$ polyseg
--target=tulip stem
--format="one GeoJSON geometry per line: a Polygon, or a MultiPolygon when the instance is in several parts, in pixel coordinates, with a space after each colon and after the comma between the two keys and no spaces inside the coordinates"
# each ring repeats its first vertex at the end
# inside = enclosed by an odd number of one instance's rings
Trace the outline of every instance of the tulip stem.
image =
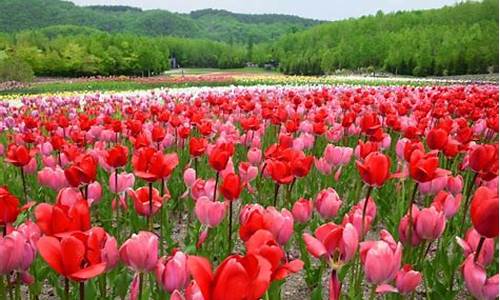
{"type": "Polygon", "coordinates": [[[142,271],[139,275],[139,285],[138,300],[142,300],[142,296],[143,282],[143,275],[142,271]]]}
{"type": "Polygon", "coordinates": [[[3,276],[0,276],[0,297],[1,299],[5,299],[7,298],[5,286],[4,284],[4,280],[3,276]]]}
{"type": "Polygon", "coordinates": [[[473,188],[475,184],[475,182],[478,176],[478,173],[475,173],[473,178],[468,187],[467,188],[465,201],[462,213],[462,217],[460,225],[460,229],[459,233],[463,233],[465,226],[465,221],[468,209],[469,209],[471,194],[473,188]]]}
{"type": "Polygon", "coordinates": [[[485,241],[485,237],[481,236],[476,249],[474,257],[474,262],[476,263],[479,257],[480,253],[481,250],[485,241]]]}
{"type": "Polygon", "coordinates": [[[361,235],[362,239],[360,240],[364,240],[365,234],[365,219],[367,207],[369,200],[369,198],[373,189],[373,187],[371,186],[369,186],[367,192],[364,203],[362,213],[361,231],[361,235]]]}
{"type": "Polygon", "coordinates": [[[370,298],[368,299],[372,300],[375,299],[376,295],[376,285],[374,285],[376,284],[372,285],[370,294],[370,298]]]}
{"type": "Polygon", "coordinates": [[[214,189],[213,198],[213,202],[215,202],[216,201],[217,187],[219,179],[219,172],[216,172],[216,177],[214,189]]]}
{"type": "Polygon", "coordinates": [[[151,182],[149,182],[149,212],[147,218],[148,228],[151,232],[153,226],[152,225],[152,218],[153,194],[153,183],[151,182]]]}
{"type": "Polygon", "coordinates": [[[198,174],[198,158],[196,157],[194,157],[194,164],[195,174],[198,174]]]}
{"type": "Polygon", "coordinates": [[[231,253],[232,251],[232,217],[233,205],[233,201],[230,200],[229,203],[229,211],[228,215],[229,219],[228,236],[228,249],[227,253],[228,257],[231,253]]]}
{"type": "Polygon", "coordinates": [[[69,279],[67,278],[65,278],[64,283],[64,291],[65,299],[68,300],[70,299],[69,294],[69,279]]]}
{"type": "Polygon", "coordinates": [[[99,282],[100,294],[102,299],[106,299],[107,295],[106,296],[107,282],[106,273],[105,273],[103,274],[102,274],[99,280],[99,282]]]}
{"type": "Polygon", "coordinates": [[[85,284],[83,281],[79,283],[79,298],[80,300],[84,300],[85,298],[85,284]]]}
{"type": "Polygon", "coordinates": [[[23,168],[24,167],[20,167],[21,176],[22,180],[23,190],[25,202],[26,204],[28,201],[27,196],[27,192],[26,183],[25,174],[23,168]]]}
{"type": "Polygon", "coordinates": [[[409,209],[409,226],[408,224],[409,230],[409,235],[408,233],[409,239],[409,245],[411,246],[413,242],[413,219],[412,210],[415,199],[418,189],[418,182],[417,182],[414,187],[412,194],[412,196],[410,199],[409,206],[408,211],[409,209]]]}
{"type": "Polygon", "coordinates": [[[278,196],[280,184],[279,183],[275,183],[274,199],[273,206],[275,206],[276,208],[278,196]]]}

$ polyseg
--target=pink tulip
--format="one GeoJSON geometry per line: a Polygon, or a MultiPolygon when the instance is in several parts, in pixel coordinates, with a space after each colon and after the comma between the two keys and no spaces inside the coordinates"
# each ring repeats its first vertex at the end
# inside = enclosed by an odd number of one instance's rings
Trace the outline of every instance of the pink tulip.
{"type": "Polygon", "coordinates": [[[315,237],[307,233],[302,234],[307,250],[313,257],[325,259],[325,261],[334,263],[338,266],[351,260],[358,248],[358,234],[354,227],[349,223],[343,226],[332,223],[327,223],[317,228],[315,232],[315,237]],[[337,261],[330,261],[335,258],[337,261]]]}
{"type": "Polygon", "coordinates": [[[294,203],[292,210],[292,214],[294,218],[294,220],[300,223],[304,224],[308,222],[312,216],[313,204],[312,200],[302,198],[300,199],[294,203]]]}
{"type": "Polygon", "coordinates": [[[431,206],[430,208],[423,208],[414,220],[415,224],[415,233],[423,240],[430,240],[430,241],[438,239],[444,231],[446,223],[446,219],[444,213],[437,210],[435,207],[431,206]]]}
{"type": "Polygon", "coordinates": [[[406,294],[412,292],[421,284],[422,280],[422,276],[419,272],[412,270],[410,265],[406,264],[398,273],[396,277],[396,286],[400,294],[406,294]]]}
{"type": "Polygon", "coordinates": [[[498,274],[488,278],[485,269],[480,265],[474,262],[474,254],[470,254],[466,259],[462,267],[462,272],[466,286],[471,295],[478,299],[485,300],[492,300],[497,298],[499,294],[499,278],[498,274]]]}
{"type": "Polygon", "coordinates": [[[226,208],[225,203],[217,201],[213,202],[209,198],[205,196],[201,196],[196,200],[195,209],[195,213],[197,217],[201,224],[205,225],[212,228],[220,224],[224,218],[226,208]]]}
{"type": "Polygon", "coordinates": [[[335,146],[331,144],[328,144],[325,149],[324,152],[324,157],[325,159],[330,165],[335,166],[344,165],[348,164],[351,159],[353,153],[353,149],[349,147],[345,147],[335,146]]]}
{"type": "Polygon", "coordinates": [[[391,136],[388,134],[384,134],[384,137],[381,144],[381,148],[383,149],[387,149],[391,146],[392,140],[391,136]]]}
{"type": "Polygon", "coordinates": [[[258,148],[252,148],[248,151],[247,156],[247,158],[250,163],[255,166],[258,166],[260,163],[262,159],[262,153],[260,149],[258,148]]]}
{"type": "Polygon", "coordinates": [[[115,172],[111,173],[109,180],[109,190],[113,193],[123,193],[129,189],[133,188],[135,181],[135,176],[131,173],[122,172],[116,176],[115,172]],[[118,179],[117,183],[116,184],[116,179],[118,179]]]}
{"type": "Polygon", "coordinates": [[[88,185],[88,193],[87,200],[89,204],[89,206],[93,205],[94,203],[97,204],[101,200],[102,194],[102,188],[99,182],[96,181],[88,185]]]}
{"type": "Polygon", "coordinates": [[[360,236],[364,236],[370,229],[372,223],[376,216],[377,208],[373,198],[369,197],[365,214],[364,225],[363,227],[363,218],[362,214],[365,201],[366,200],[362,200],[352,207],[350,211],[344,217],[342,224],[345,225],[351,223],[357,231],[360,236]],[[362,232],[362,228],[364,228],[364,232],[362,232]]]}
{"type": "MultiPolygon", "coordinates": [[[[196,200],[197,199],[203,196],[204,196],[210,199],[214,199],[213,198],[215,183],[215,179],[211,178],[206,181],[201,179],[197,179],[193,185],[191,189],[191,194],[192,198],[196,200]]],[[[218,190],[214,192],[218,193],[218,190]]]]}
{"type": "Polygon", "coordinates": [[[396,144],[396,153],[399,159],[399,160],[403,161],[404,159],[404,151],[406,143],[410,142],[410,140],[406,138],[401,138],[403,139],[399,139],[396,144]]]}
{"type": "Polygon", "coordinates": [[[46,143],[39,144],[38,147],[39,150],[42,155],[46,156],[51,155],[53,151],[53,147],[51,143],[49,142],[44,142],[46,143]]]}
{"type": "Polygon", "coordinates": [[[381,240],[375,241],[368,241],[360,243],[360,251],[361,263],[362,263],[367,281],[373,284],[381,284],[394,280],[401,265],[402,247],[401,243],[396,243],[392,236],[389,232],[382,230],[380,233],[381,240]]]}
{"type": "Polygon", "coordinates": [[[192,280],[188,287],[186,289],[185,293],[186,297],[186,300],[205,300],[205,299],[196,281],[192,280]]]}
{"type": "Polygon", "coordinates": [[[454,176],[456,177],[450,176],[448,178],[447,187],[446,187],[448,191],[454,195],[460,194],[462,192],[463,186],[463,179],[461,175],[454,176]]]}
{"type": "Polygon", "coordinates": [[[183,180],[186,187],[191,188],[194,184],[196,180],[196,171],[192,168],[188,168],[184,171],[183,176],[183,180]]]}
{"type": "Polygon", "coordinates": [[[377,293],[396,292],[403,294],[407,294],[415,291],[416,288],[420,285],[422,281],[422,277],[421,273],[413,270],[410,265],[406,264],[398,272],[396,276],[396,287],[394,287],[389,284],[383,284],[379,285],[376,289],[377,293]]]}
{"type": "Polygon", "coordinates": [[[453,195],[453,194],[445,192],[446,191],[441,191],[435,196],[433,201],[432,206],[436,208],[436,210],[444,212],[446,218],[449,219],[453,217],[457,213],[460,208],[461,201],[462,195],[460,194],[453,195]]]}
{"type": "MultiPolygon", "coordinates": [[[[409,242],[410,236],[410,229],[409,214],[407,213],[400,221],[399,228],[398,226],[399,237],[402,242],[406,245],[410,244],[410,240],[409,242]]],[[[412,205],[412,226],[413,224],[411,231],[412,235],[411,246],[416,246],[420,244],[421,240],[420,236],[415,233],[415,220],[418,215],[419,215],[420,211],[416,205],[412,205]]]]}
{"type": "Polygon", "coordinates": [[[332,188],[328,188],[319,192],[320,193],[316,196],[315,205],[316,209],[323,219],[329,219],[335,217],[342,203],[336,191],[332,188]]]}
{"type": "Polygon", "coordinates": [[[292,214],[288,210],[283,208],[280,213],[275,207],[267,207],[263,218],[264,222],[264,228],[267,228],[272,233],[276,240],[280,245],[284,245],[290,238],[293,233],[293,225],[294,223],[292,214]]]}
{"type": "Polygon", "coordinates": [[[140,231],[138,234],[134,234],[120,247],[119,252],[121,260],[128,266],[137,272],[150,272],[155,269],[158,259],[158,237],[153,233],[144,231],[140,231]]]}
{"type": "Polygon", "coordinates": [[[431,181],[419,183],[418,188],[421,193],[425,195],[429,194],[433,195],[443,190],[447,187],[448,183],[448,177],[444,176],[439,176],[432,180],[431,181]]]}
{"type": "Polygon", "coordinates": [[[488,181],[483,184],[487,187],[496,193],[498,193],[499,185],[499,177],[497,176],[491,180],[488,181]]]}
{"type": "Polygon", "coordinates": [[[66,206],[71,207],[76,203],[82,199],[83,199],[82,193],[76,188],[71,187],[67,187],[60,190],[59,191],[56,200],[57,204],[61,204],[66,206]]]}
{"type": "Polygon", "coordinates": [[[5,236],[0,236],[0,253],[2,253],[0,256],[0,275],[8,275],[17,268],[21,263],[23,258],[22,251],[26,239],[23,240],[24,236],[20,233],[15,231],[5,236]]]}
{"type": "Polygon", "coordinates": [[[187,264],[187,256],[183,252],[179,251],[175,251],[173,256],[165,257],[160,258],[156,266],[155,274],[158,284],[165,290],[170,293],[171,293],[178,289],[182,289],[186,287],[188,283],[189,277],[188,269],[187,264]]]}
{"type": "MultiPolygon", "coordinates": [[[[466,232],[465,236],[465,240],[458,237],[456,237],[457,242],[463,250],[464,256],[467,257],[471,254],[475,253],[477,249],[479,241],[481,237],[479,233],[472,227],[466,232]]],[[[494,257],[495,251],[495,243],[494,239],[489,238],[485,238],[477,261],[481,265],[485,266],[489,265],[492,261],[494,257]]]]}
{"type": "Polygon", "coordinates": [[[38,180],[41,185],[46,186],[50,188],[55,191],[59,191],[62,188],[70,186],[69,185],[63,171],[59,166],[54,169],[49,167],[45,167],[38,172],[38,180]]]}
{"type": "Polygon", "coordinates": [[[33,157],[28,164],[22,167],[24,172],[27,174],[32,174],[36,172],[37,170],[37,162],[35,158],[33,157]]]}
{"type": "Polygon", "coordinates": [[[304,133],[300,135],[300,137],[302,140],[303,145],[304,149],[312,149],[314,144],[315,138],[315,136],[311,134],[304,133]]]}
{"type": "Polygon", "coordinates": [[[185,300],[185,299],[182,295],[178,290],[174,290],[170,296],[170,300],[185,300]]]}
{"type": "Polygon", "coordinates": [[[241,162],[239,165],[238,169],[240,178],[243,183],[248,183],[252,181],[257,177],[258,173],[258,168],[255,166],[251,165],[247,162],[241,162]]]}
{"type": "Polygon", "coordinates": [[[314,163],[317,170],[322,174],[326,176],[326,175],[330,175],[332,171],[332,165],[331,165],[327,162],[325,158],[319,158],[321,159],[314,158],[314,163]]]}
{"type": "Polygon", "coordinates": [[[58,162],[54,156],[48,155],[50,156],[42,156],[42,164],[44,167],[48,167],[52,169],[56,168],[56,167],[58,164],[58,162]]]}

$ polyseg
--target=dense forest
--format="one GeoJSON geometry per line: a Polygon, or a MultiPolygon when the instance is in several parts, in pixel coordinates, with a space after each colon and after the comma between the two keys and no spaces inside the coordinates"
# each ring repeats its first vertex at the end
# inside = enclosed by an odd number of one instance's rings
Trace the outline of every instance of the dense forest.
{"type": "Polygon", "coordinates": [[[401,12],[385,14],[379,11],[376,15],[322,24],[305,31],[285,36],[276,43],[261,46],[254,50],[254,60],[262,62],[272,57],[278,60],[283,71],[292,74],[319,74],[330,73],[343,69],[354,70],[360,68],[382,69],[394,73],[420,76],[427,75],[445,75],[483,73],[490,71],[498,71],[498,44],[499,40],[498,13],[498,0],[486,0],[482,2],[465,2],[455,6],[423,11],[401,12]]]}
{"type": "Polygon", "coordinates": [[[146,75],[156,74],[169,69],[172,57],[183,67],[209,67],[226,68],[243,67],[248,61],[262,65],[272,61],[278,63],[281,70],[289,74],[328,74],[343,70],[382,70],[397,74],[424,76],[498,72],[498,0],[485,0],[481,2],[466,2],[440,9],[389,13],[324,23],[305,29],[318,22],[291,16],[275,15],[247,15],[218,10],[202,10],[183,15],[160,10],[145,11],[125,6],[104,6],[78,7],[71,3],[57,0],[0,0],[0,56],[0,80],[8,78],[11,71],[22,70],[29,74],[49,76],[124,75],[146,75]],[[272,31],[273,25],[280,30],[272,31]]]}
{"type": "Polygon", "coordinates": [[[298,31],[319,24],[319,21],[284,15],[250,15],[233,13],[226,11],[209,9],[192,12],[188,14],[173,13],[165,10],[143,10],[136,8],[124,6],[94,6],[82,7],[69,2],[57,0],[0,0],[0,32],[15,32],[57,25],[72,25],[89,27],[112,33],[130,33],[138,35],[155,36],[170,36],[190,38],[200,38],[229,43],[257,43],[271,41],[287,33],[298,31]]]}
{"type": "Polygon", "coordinates": [[[53,76],[117,75],[146,75],[157,74],[170,68],[170,58],[175,57],[178,64],[183,67],[210,67],[227,68],[242,67],[247,60],[245,47],[206,40],[188,39],[173,37],[148,37],[129,34],[111,34],[90,28],[67,25],[50,27],[33,31],[26,31],[13,35],[0,35],[0,61],[3,56],[26,62],[30,65],[36,75],[53,76]]]}

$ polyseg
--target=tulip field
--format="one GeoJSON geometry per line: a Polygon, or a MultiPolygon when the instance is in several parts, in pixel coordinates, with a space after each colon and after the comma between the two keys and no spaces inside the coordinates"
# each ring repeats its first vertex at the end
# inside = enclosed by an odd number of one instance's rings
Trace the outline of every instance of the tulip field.
{"type": "Polygon", "coordinates": [[[499,91],[497,85],[433,85],[429,82],[418,87],[396,86],[277,85],[132,92],[32,96],[0,101],[0,299],[132,299],[241,300],[264,299],[497,299],[499,292],[498,222],[498,170],[499,162],[498,129],[499,91]]]}

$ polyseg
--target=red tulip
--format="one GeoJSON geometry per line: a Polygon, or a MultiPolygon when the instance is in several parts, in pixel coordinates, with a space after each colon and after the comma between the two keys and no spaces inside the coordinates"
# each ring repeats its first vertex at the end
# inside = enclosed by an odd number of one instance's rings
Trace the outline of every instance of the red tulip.
{"type": "Polygon", "coordinates": [[[128,160],[128,148],[120,145],[115,145],[115,146],[107,151],[106,152],[105,160],[108,165],[114,168],[117,168],[122,167],[126,165],[128,160]]]}
{"type": "Polygon", "coordinates": [[[268,162],[268,167],[267,167],[273,180],[277,183],[282,184],[289,184],[293,181],[294,177],[289,163],[282,161],[277,160],[273,160],[273,161],[268,162]]]}
{"type": "Polygon", "coordinates": [[[201,156],[201,155],[205,153],[207,146],[207,142],[205,138],[200,138],[192,137],[189,142],[189,150],[191,155],[195,157],[201,156]]]}
{"type": "Polygon", "coordinates": [[[0,187],[0,225],[4,226],[11,223],[15,222],[20,211],[19,205],[20,205],[19,199],[10,193],[7,187],[0,187]]]}
{"type": "Polygon", "coordinates": [[[77,158],[72,165],[65,170],[65,174],[66,178],[70,184],[74,187],[78,187],[81,183],[88,184],[94,182],[96,178],[97,174],[97,160],[91,155],[85,155],[77,158]]]}
{"type": "Polygon", "coordinates": [[[440,128],[435,128],[430,131],[429,132],[426,139],[427,143],[430,149],[435,150],[442,150],[447,145],[448,139],[448,132],[440,128]]]}
{"type": "Polygon", "coordinates": [[[470,213],[473,225],[477,232],[483,236],[489,238],[494,238],[498,236],[499,226],[498,227],[499,219],[499,201],[498,194],[486,187],[479,187],[476,191],[472,199],[470,213]]]}
{"type": "Polygon", "coordinates": [[[300,156],[295,158],[295,159],[291,161],[291,170],[295,177],[306,177],[309,172],[311,168],[313,161],[313,156],[308,156],[300,157],[300,156]]]}
{"type": "Polygon", "coordinates": [[[250,239],[245,242],[245,246],[248,254],[253,254],[263,256],[271,265],[271,272],[272,270],[271,280],[282,280],[291,273],[295,273],[301,270],[303,266],[303,262],[298,259],[286,262],[285,252],[281,248],[274,238],[272,233],[266,230],[259,230],[253,234],[250,239]]]}
{"type": "Polygon", "coordinates": [[[233,155],[234,150],[234,146],[231,144],[222,143],[214,147],[210,153],[209,156],[208,160],[211,167],[217,172],[219,172],[225,169],[230,157],[233,155]]]}
{"type": "Polygon", "coordinates": [[[469,165],[472,170],[477,173],[485,180],[490,180],[497,176],[498,176],[498,164],[499,156],[498,144],[494,145],[485,144],[478,146],[470,153],[469,158],[469,165]]]}
{"type": "Polygon", "coordinates": [[[255,300],[261,298],[269,287],[271,278],[271,265],[266,259],[259,255],[248,254],[244,256],[233,255],[226,258],[218,267],[214,273],[212,273],[210,264],[205,258],[194,256],[188,256],[188,267],[205,300],[241,300],[250,299],[255,300]]]}
{"type": "Polygon", "coordinates": [[[242,191],[242,184],[238,175],[233,173],[230,173],[223,178],[223,181],[220,187],[220,191],[224,198],[232,201],[237,199],[242,191]]]}
{"type": "Polygon", "coordinates": [[[170,176],[174,169],[178,165],[179,161],[178,157],[176,153],[168,154],[164,154],[149,147],[144,147],[137,150],[132,159],[132,163],[134,168],[134,174],[138,177],[150,182],[153,182],[161,179],[170,176]]]}
{"type": "Polygon", "coordinates": [[[48,236],[44,236],[38,241],[37,246],[40,254],[50,267],[63,276],[74,281],[84,281],[90,279],[99,275],[105,271],[106,265],[104,262],[94,264],[88,260],[89,251],[84,242],[73,236],[65,236],[60,240],[54,237],[48,236]]]}
{"type": "Polygon", "coordinates": [[[14,166],[21,167],[26,166],[31,160],[34,154],[23,145],[10,144],[7,149],[7,151],[5,161],[14,165],[14,166]]]}
{"type": "Polygon", "coordinates": [[[379,152],[373,152],[366,157],[363,162],[357,161],[356,164],[359,172],[364,182],[369,185],[378,187],[382,186],[385,182],[390,176],[390,170],[391,162],[389,158],[385,155],[379,152]]]}
{"type": "Polygon", "coordinates": [[[377,114],[373,113],[370,113],[366,114],[361,118],[360,125],[362,132],[366,133],[368,135],[372,135],[376,130],[380,128],[381,125],[379,120],[377,114]]]}
{"type": "Polygon", "coordinates": [[[44,234],[49,235],[54,235],[60,233],[78,230],[83,231],[90,229],[90,213],[87,201],[83,199],[80,199],[70,206],[60,204],[52,205],[46,203],[42,203],[36,206],[34,213],[35,215],[36,223],[44,234]]]}
{"type": "Polygon", "coordinates": [[[439,160],[435,153],[429,153],[425,154],[424,151],[416,150],[412,152],[409,163],[409,172],[411,177],[416,181],[421,183],[431,181],[439,175],[439,160]]]}
{"type": "Polygon", "coordinates": [[[154,126],[151,132],[151,135],[153,142],[159,143],[163,141],[166,135],[166,132],[164,128],[160,126],[154,126]]]}
{"type": "Polygon", "coordinates": [[[146,216],[150,216],[156,214],[162,206],[163,202],[166,198],[161,196],[158,190],[155,188],[152,189],[152,201],[150,204],[150,191],[149,187],[142,187],[136,190],[129,190],[128,194],[133,201],[135,210],[139,215],[146,216]]]}
{"type": "Polygon", "coordinates": [[[105,263],[105,270],[108,271],[114,268],[117,264],[119,260],[119,256],[117,243],[116,239],[107,233],[103,228],[99,227],[93,227],[82,235],[78,233],[74,234],[77,236],[84,237],[86,242],[87,252],[87,257],[88,261],[92,264],[105,263]]]}

